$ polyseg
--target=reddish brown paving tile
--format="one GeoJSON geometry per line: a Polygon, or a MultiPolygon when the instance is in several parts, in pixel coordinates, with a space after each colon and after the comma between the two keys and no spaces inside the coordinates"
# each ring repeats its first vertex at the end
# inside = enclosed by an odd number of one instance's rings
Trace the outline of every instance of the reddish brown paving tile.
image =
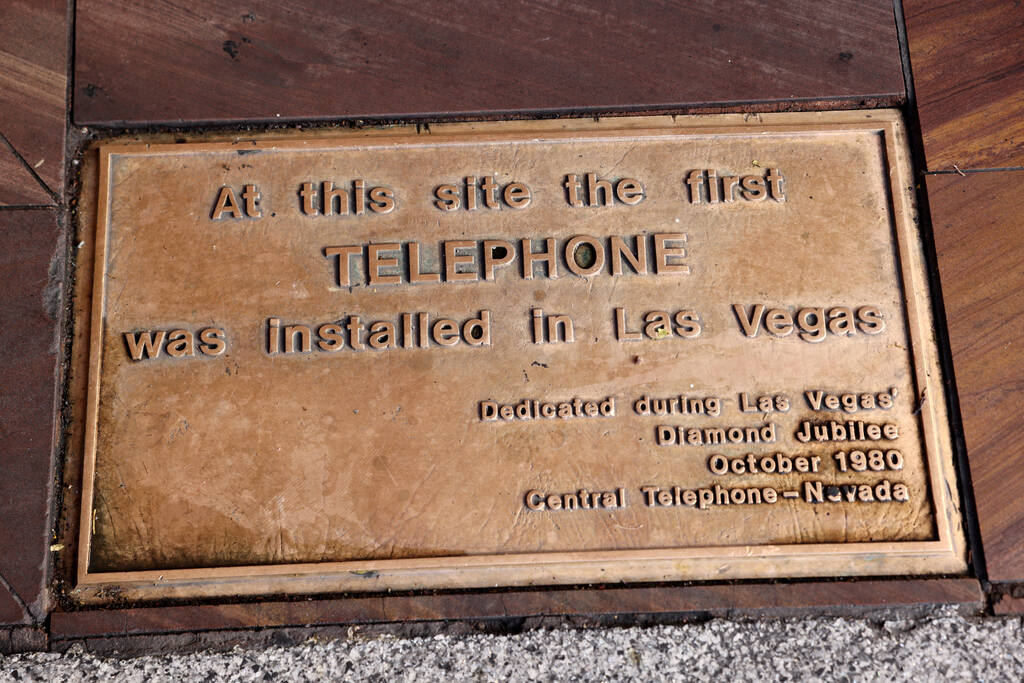
{"type": "Polygon", "coordinates": [[[14,624],[27,623],[32,619],[19,603],[6,588],[0,585],[0,626],[14,624]]]}
{"type": "Polygon", "coordinates": [[[4,341],[0,348],[0,402],[4,407],[3,427],[0,431],[0,527],[0,573],[38,618],[45,613],[45,566],[48,559],[48,518],[54,421],[56,324],[48,312],[44,292],[48,284],[50,267],[58,242],[57,220],[54,210],[0,210],[0,282],[5,283],[0,293],[0,320],[4,320],[4,341]]]}
{"type": "Polygon", "coordinates": [[[992,172],[961,175],[951,174],[928,177],[927,185],[956,379],[984,549],[990,578],[995,581],[1024,580],[1024,479],[1024,425],[1021,421],[1020,397],[1024,389],[1024,241],[1017,206],[1018,184],[1024,182],[1024,172],[992,172]]]}
{"type": "Polygon", "coordinates": [[[31,174],[20,160],[0,141],[0,206],[52,205],[54,200],[31,174]]]}
{"type": "MultiPolygon", "coordinates": [[[[67,4],[64,0],[7,0],[0,15],[0,132],[32,167],[51,191],[59,193],[62,188],[67,77],[67,32],[66,28],[67,4]]],[[[0,174],[0,191],[5,190],[8,183],[6,175],[0,174]]]]}
{"type": "Polygon", "coordinates": [[[903,0],[918,108],[929,170],[981,168],[1024,167],[1024,53],[1024,12],[1019,2],[1011,0],[970,0],[959,2],[930,2],[926,0],[903,0]]]}
{"type": "Polygon", "coordinates": [[[122,3],[115,0],[80,0],[76,6],[75,120],[81,124],[166,123],[511,112],[631,110],[742,101],[821,99],[901,98],[904,90],[892,4],[886,0],[850,3],[839,0],[803,0],[783,6],[740,0],[725,7],[715,3],[557,2],[538,0],[515,4],[454,0],[442,10],[414,0],[350,3],[340,12],[310,0],[235,2],[122,3]]]}
{"type": "Polygon", "coordinates": [[[1017,598],[1007,595],[1003,595],[994,600],[992,608],[994,614],[998,616],[1019,615],[1024,614],[1024,598],[1017,598]]]}

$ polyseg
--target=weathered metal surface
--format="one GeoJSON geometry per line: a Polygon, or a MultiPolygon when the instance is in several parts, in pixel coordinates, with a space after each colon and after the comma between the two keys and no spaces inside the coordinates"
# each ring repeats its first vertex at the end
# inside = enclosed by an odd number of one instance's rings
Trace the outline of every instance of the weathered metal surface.
{"type": "Polygon", "coordinates": [[[94,281],[89,340],[77,346],[88,373],[81,437],[84,470],[77,598],[86,601],[127,598],[750,577],[952,573],[964,570],[962,531],[904,141],[898,114],[874,112],[486,124],[179,144],[104,145],[94,188],[86,184],[84,203],[95,201],[95,256],[82,258],[80,278],[94,281]]]}

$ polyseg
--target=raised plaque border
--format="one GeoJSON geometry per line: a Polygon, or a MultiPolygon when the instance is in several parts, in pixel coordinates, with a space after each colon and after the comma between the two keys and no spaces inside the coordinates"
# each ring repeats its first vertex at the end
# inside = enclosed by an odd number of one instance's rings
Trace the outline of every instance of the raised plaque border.
{"type": "MultiPolygon", "coordinates": [[[[887,162],[891,218],[901,269],[905,308],[916,381],[922,397],[922,429],[938,538],[930,541],[783,545],[519,554],[102,573],[88,572],[102,349],[110,159],[115,155],[152,154],[166,150],[183,151],[180,144],[111,144],[99,146],[91,317],[87,352],[88,359],[85,420],[82,427],[83,469],[79,532],[77,583],[69,595],[81,603],[258,595],[287,593],[296,594],[605,583],[855,576],[960,574],[966,570],[965,548],[946,407],[937,354],[927,274],[916,228],[913,185],[904,130],[897,110],[877,111],[675,117],[632,117],[599,121],[559,120],[554,121],[432,125],[428,131],[407,126],[374,131],[333,131],[316,133],[312,139],[283,138],[280,132],[251,137],[255,146],[266,150],[409,144],[459,143],[471,137],[498,140],[589,138],[661,135],[695,132],[701,134],[871,131],[881,136],[887,162]]],[[[228,142],[203,141],[189,145],[194,152],[224,147],[228,142]]]]}

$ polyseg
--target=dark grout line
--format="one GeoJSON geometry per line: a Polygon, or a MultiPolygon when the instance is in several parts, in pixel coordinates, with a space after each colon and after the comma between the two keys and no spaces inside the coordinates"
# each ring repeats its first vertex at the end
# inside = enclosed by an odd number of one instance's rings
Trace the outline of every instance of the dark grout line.
{"type": "Polygon", "coordinates": [[[50,209],[55,210],[58,208],[56,204],[26,204],[22,205],[0,205],[0,212],[7,211],[32,210],[45,210],[50,209]]]}
{"type": "MultiPolygon", "coordinates": [[[[59,487],[66,483],[67,440],[70,433],[70,369],[72,365],[72,341],[74,334],[74,317],[71,310],[75,289],[78,231],[87,229],[79,224],[76,197],[79,191],[78,163],[79,137],[73,122],[73,103],[75,81],[77,0],[65,0],[65,54],[66,85],[65,89],[61,196],[58,200],[57,220],[63,233],[57,249],[58,268],[51,270],[49,282],[56,294],[51,301],[60,307],[55,321],[54,340],[57,363],[52,405],[55,439],[50,452],[50,477],[59,487]]],[[[68,563],[50,551],[47,555],[44,580],[49,589],[50,614],[64,601],[68,582],[74,570],[68,571],[68,563]]],[[[47,500],[46,519],[47,534],[58,534],[65,512],[63,495],[50,495],[47,500]]],[[[52,638],[51,624],[48,620],[46,630],[48,638],[52,638]]]]}
{"type": "MultiPolygon", "coordinates": [[[[931,305],[945,396],[949,407],[948,421],[950,429],[960,493],[961,508],[969,554],[968,567],[973,569],[986,597],[986,612],[991,614],[991,598],[988,581],[987,565],[977,511],[974,484],[968,458],[954,364],[949,339],[949,327],[946,315],[926,183],[915,180],[920,239],[925,256],[929,288],[933,295],[931,305]]],[[[927,169],[923,137],[917,104],[912,65],[902,0],[892,0],[907,94],[905,111],[912,165],[913,169],[927,169]]],[[[927,176],[927,170],[917,171],[919,179],[927,176]]]]}
{"type": "Polygon", "coordinates": [[[907,109],[916,113],[916,93],[911,66],[909,47],[903,9],[902,0],[893,0],[894,19],[896,24],[897,38],[904,83],[907,109]]]}
{"type": "Polygon", "coordinates": [[[0,140],[20,162],[24,167],[39,184],[42,188],[55,202],[59,201],[57,195],[50,189],[24,157],[20,154],[9,140],[0,131],[0,140]]]}
{"type": "Polygon", "coordinates": [[[1010,166],[1008,167],[990,167],[984,168],[962,169],[958,168],[929,171],[924,171],[925,175],[949,175],[953,174],[960,175],[964,175],[978,173],[1001,172],[1005,172],[1024,171],[1024,166],[1010,166]]]}
{"type": "Polygon", "coordinates": [[[336,116],[267,118],[263,117],[245,118],[170,120],[92,120],[72,122],[73,127],[87,127],[94,131],[118,135],[168,132],[219,131],[257,132],[266,130],[291,129],[297,126],[327,127],[340,125],[362,127],[417,124],[525,120],[616,118],[634,116],[679,116],[727,113],[756,115],[792,112],[847,111],[882,108],[897,108],[904,103],[904,92],[853,95],[745,100],[732,100],[650,104],[639,106],[628,105],[544,108],[540,109],[474,110],[422,113],[389,112],[372,114],[349,114],[336,116]]]}
{"type": "Polygon", "coordinates": [[[39,619],[38,617],[10,583],[2,573],[0,573],[0,586],[8,592],[12,598],[32,620],[33,622],[38,623],[39,619]]]}

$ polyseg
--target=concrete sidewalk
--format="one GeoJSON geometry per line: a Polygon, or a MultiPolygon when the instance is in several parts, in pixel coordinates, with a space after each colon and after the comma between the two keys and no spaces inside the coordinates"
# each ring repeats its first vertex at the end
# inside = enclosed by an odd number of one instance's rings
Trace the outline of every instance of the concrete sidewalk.
{"type": "Polygon", "coordinates": [[[974,618],[941,610],[919,619],[889,618],[881,620],[827,618],[745,621],[716,620],[690,625],[583,630],[536,630],[514,635],[439,636],[407,639],[380,637],[307,642],[298,646],[123,658],[93,656],[76,648],[65,654],[35,653],[0,657],[0,681],[187,681],[210,680],[262,681],[379,680],[425,681],[442,680],[584,680],[588,681],[693,679],[704,680],[916,680],[1021,680],[1024,676],[1024,625],[1021,618],[974,618]]]}

